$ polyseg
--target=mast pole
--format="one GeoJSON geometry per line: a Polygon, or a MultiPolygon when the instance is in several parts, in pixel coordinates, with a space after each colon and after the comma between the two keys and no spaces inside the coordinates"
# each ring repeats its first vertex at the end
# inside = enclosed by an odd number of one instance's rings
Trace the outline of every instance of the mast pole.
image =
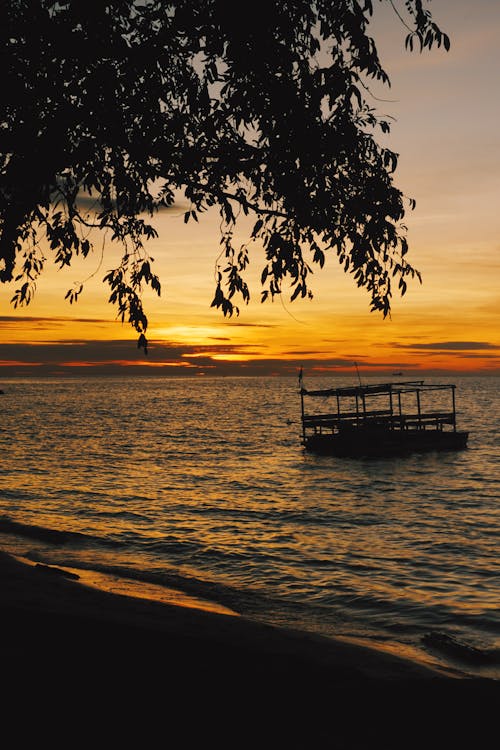
{"type": "Polygon", "coordinates": [[[394,429],[393,418],[393,394],[392,385],[391,385],[389,390],[389,394],[390,414],[390,430],[394,429]]]}
{"type": "Polygon", "coordinates": [[[305,437],[306,437],[305,433],[304,410],[304,391],[302,382],[303,370],[301,366],[299,376],[299,381],[301,401],[301,414],[302,430],[303,444],[305,444],[305,437]]]}
{"type": "Polygon", "coordinates": [[[358,380],[360,387],[362,384],[362,383],[361,379],[357,362],[354,362],[355,367],[357,372],[358,380]]]}
{"type": "Polygon", "coordinates": [[[453,415],[453,431],[456,432],[456,411],[455,390],[455,385],[451,385],[452,395],[453,415]]]}

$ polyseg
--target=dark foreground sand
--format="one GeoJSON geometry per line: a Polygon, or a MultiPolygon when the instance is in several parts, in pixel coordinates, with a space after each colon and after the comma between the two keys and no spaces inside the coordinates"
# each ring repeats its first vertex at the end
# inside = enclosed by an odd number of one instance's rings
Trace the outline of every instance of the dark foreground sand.
{"type": "Polygon", "coordinates": [[[61,574],[60,570],[27,564],[0,552],[0,613],[2,633],[2,714],[4,737],[15,731],[12,746],[26,747],[34,741],[42,746],[78,747],[267,748],[469,748],[476,750],[497,746],[500,711],[500,684],[492,681],[452,677],[378,651],[249,622],[239,618],[116,595],[88,587],[61,574]]]}

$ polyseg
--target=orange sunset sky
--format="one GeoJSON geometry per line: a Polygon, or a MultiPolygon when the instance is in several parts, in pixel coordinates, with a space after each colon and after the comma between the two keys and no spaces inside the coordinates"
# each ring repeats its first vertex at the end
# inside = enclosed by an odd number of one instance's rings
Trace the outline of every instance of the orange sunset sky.
{"type": "MultiPolygon", "coordinates": [[[[500,99],[498,95],[500,4],[489,0],[435,0],[429,5],[437,22],[451,38],[450,52],[438,49],[423,53],[404,51],[405,30],[389,7],[374,3],[376,18],[372,31],[393,87],[374,90],[378,112],[395,118],[388,144],[401,155],[394,183],[416,202],[416,209],[406,216],[411,263],[423,274],[423,285],[414,280],[402,300],[395,293],[391,319],[369,312],[369,298],[339,266],[334,256],[310,278],[314,300],[289,302],[289,296],[261,304],[259,281],[263,256],[256,246],[248,277],[252,298],[249,305],[240,304],[240,317],[227,319],[210,306],[214,289],[214,268],[219,251],[218,215],[207,214],[197,223],[184,224],[184,204],[180,204],[153,219],[160,237],[147,245],[162,283],[162,298],[146,293],[144,299],[149,321],[149,356],[136,348],[136,334],[128,325],[115,321],[115,309],[107,303],[108,287],[100,282],[107,271],[116,265],[120,250],[106,241],[101,264],[101,240],[96,241],[95,255],[63,272],[49,267],[38,282],[36,296],[28,308],[14,309],[10,303],[16,284],[0,285],[0,377],[22,375],[113,373],[172,374],[256,374],[295,373],[302,364],[307,374],[352,371],[354,361],[365,372],[414,374],[443,371],[498,373],[500,364],[500,127],[500,99]],[[70,286],[88,279],[77,305],[63,299],[70,286]]],[[[247,238],[248,223],[241,226],[241,241],[247,238]]]]}

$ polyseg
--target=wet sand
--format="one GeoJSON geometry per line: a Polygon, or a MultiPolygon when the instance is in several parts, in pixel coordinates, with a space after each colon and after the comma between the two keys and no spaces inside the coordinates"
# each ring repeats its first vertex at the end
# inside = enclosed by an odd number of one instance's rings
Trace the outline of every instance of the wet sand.
{"type": "Polygon", "coordinates": [[[19,739],[29,736],[65,747],[155,747],[160,743],[166,747],[345,748],[421,747],[426,748],[488,747],[496,735],[500,702],[500,683],[438,671],[417,662],[341,641],[259,624],[230,614],[202,609],[188,601],[173,604],[112,593],[82,583],[68,571],[27,563],[0,551],[0,615],[2,626],[2,673],[4,718],[14,723],[19,739]]]}

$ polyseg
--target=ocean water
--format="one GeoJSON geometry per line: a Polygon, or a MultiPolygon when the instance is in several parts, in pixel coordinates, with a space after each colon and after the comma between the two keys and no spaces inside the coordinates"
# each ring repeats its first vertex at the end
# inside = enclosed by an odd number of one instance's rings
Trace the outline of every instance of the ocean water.
{"type": "MultiPolygon", "coordinates": [[[[459,428],[471,432],[465,451],[420,454],[390,459],[346,459],[307,454],[301,445],[300,404],[297,378],[91,378],[10,380],[2,381],[0,439],[0,547],[36,561],[103,573],[110,587],[133,586],[139,594],[171,589],[212,602],[249,618],[323,634],[350,638],[476,675],[500,678],[500,414],[498,406],[499,377],[467,377],[425,382],[456,382],[459,428]]],[[[308,381],[305,386],[318,387],[354,384],[351,378],[308,381]]]]}

